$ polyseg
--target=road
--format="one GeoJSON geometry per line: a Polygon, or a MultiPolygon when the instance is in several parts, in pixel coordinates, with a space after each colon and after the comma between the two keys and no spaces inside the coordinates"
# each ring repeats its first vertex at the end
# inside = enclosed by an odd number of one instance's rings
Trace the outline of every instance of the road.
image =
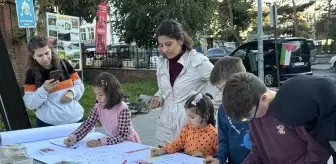
{"type": "MultiPolygon", "coordinates": [[[[157,145],[155,141],[155,137],[156,121],[159,116],[160,112],[160,109],[155,109],[144,115],[139,115],[133,118],[132,121],[134,127],[139,134],[141,138],[143,144],[154,146],[158,146],[157,145]]],[[[313,70],[314,76],[326,76],[331,77],[336,79],[336,71],[329,69],[327,64],[317,65],[313,66],[313,70]]],[[[213,95],[216,95],[216,88],[213,86],[208,86],[207,88],[207,92],[213,95]]],[[[102,128],[97,128],[97,131],[104,132],[102,128]]]]}
{"type": "Polygon", "coordinates": [[[330,69],[329,64],[318,64],[320,65],[316,65],[312,66],[313,72],[315,77],[316,76],[325,76],[330,77],[336,79],[336,71],[334,69],[330,69]]]}

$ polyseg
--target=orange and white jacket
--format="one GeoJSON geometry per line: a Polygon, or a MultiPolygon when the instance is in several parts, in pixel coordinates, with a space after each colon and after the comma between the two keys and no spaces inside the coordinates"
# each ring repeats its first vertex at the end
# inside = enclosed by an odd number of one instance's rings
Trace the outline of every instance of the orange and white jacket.
{"type": "MultiPolygon", "coordinates": [[[[68,70],[67,71],[64,76],[64,79],[60,79],[60,82],[52,92],[47,92],[42,86],[38,87],[35,83],[35,77],[34,73],[30,70],[27,71],[26,79],[24,86],[24,97],[23,97],[26,107],[31,110],[36,110],[36,114],[37,118],[44,122],[48,124],[55,125],[67,124],[71,123],[75,123],[79,121],[83,118],[84,111],[83,107],[79,104],[79,100],[82,96],[84,92],[84,86],[78,74],[71,65],[70,63],[63,59],[64,65],[62,67],[64,71],[68,70]],[[70,89],[74,94],[74,99],[69,103],[60,103],[62,96],[66,94],[70,89]],[[63,67],[67,67],[66,69],[63,67]]],[[[43,84],[46,80],[50,79],[50,71],[56,70],[56,68],[52,68],[48,70],[44,69],[41,70],[41,83],[43,84]]]]}

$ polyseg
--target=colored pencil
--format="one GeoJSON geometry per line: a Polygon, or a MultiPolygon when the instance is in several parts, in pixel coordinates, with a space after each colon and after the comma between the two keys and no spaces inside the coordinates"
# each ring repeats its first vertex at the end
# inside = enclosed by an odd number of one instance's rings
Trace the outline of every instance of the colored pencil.
{"type": "Polygon", "coordinates": [[[129,154],[133,153],[145,150],[150,149],[150,147],[148,147],[146,148],[140,149],[127,152],[125,152],[129,154]]]}

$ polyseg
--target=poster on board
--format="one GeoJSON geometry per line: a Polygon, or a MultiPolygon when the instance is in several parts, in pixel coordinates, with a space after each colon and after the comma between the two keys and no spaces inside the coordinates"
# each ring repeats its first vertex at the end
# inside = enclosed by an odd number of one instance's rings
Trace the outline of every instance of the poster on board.
{"type": "Polygon", "coordinates": [[[50,13],[46,12],[46,29],[47,37],[52,40],[54,51],[60,59],[65,59],[73,66],[76,71],[82,71],[82,59],[80,43],[79,24],[79,17],[50,13]]]}
{"type": "Polygon", "coordinates": [[[97,17],[96,24],[96,35],[94,35],[98,37],[95,37],[96,53],[101,53],[106,54],[107,50],[106,46],[107,24],[108,5],[106,3],[102,2],[100,4],[99,2],[98,8],[96,14],[96,19],[97,17]]]}

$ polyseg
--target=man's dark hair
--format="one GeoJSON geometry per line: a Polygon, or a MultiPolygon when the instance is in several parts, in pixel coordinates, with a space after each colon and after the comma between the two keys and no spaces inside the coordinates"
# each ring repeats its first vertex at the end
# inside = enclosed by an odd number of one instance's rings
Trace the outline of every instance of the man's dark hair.
{"type": "Polygon", "coordinates": [[[227,56],[223,58],[216,62],[211,72],[210,77],[210,81],[212,85],[215,85],[222,82],[222,81],[226,80],[232,75],[236,73],[242,72],[246,72],[246,70],[242,62],[241,58],[235,57],[227,56]]]}
{"type": "Polygon", "coordinates": [[[238,120],[245,118],[250,116],[250,112],[253,107],[257,105],[260,99],[261,95],[265,93],[267,89],[266,85],[256,76],[250,73],[245,72],[241,72],[233,75],[227,80],[223,91],[223,95],[222,102],[225,106],[224,110],[227,115],[232,118],[238,120]]]}

